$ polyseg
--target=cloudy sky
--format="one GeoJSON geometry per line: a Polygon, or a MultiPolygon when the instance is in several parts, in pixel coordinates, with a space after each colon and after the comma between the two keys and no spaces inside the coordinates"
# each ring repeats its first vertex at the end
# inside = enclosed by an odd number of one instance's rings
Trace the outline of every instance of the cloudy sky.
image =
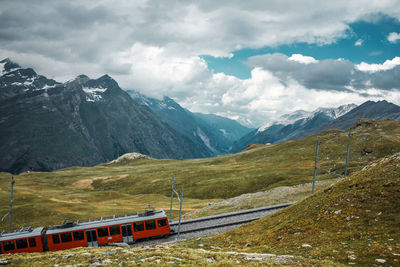
{"type": "Polygon", "coordinates": [[[99,0],[89,1],[0,0],[0,59],[8,57],[22,66],[34,68],[38,73],[62,82],[81,74],[96,78],[106,73],[113,77],[123,89],[134,89],[148,96],[160,98],[166,95],[192,111],[222,115],[257,126],[276,119],[281,115],[301,109],[310,111],[320,107],[331,107],[351,103],[360,104],[368,100],[387,100],[400,105],[400,4],[398,0],[360,1],[341,0],[333,1],[237,0],[214,0],[190,1],[186,0],[126,1],[99,0]]]}

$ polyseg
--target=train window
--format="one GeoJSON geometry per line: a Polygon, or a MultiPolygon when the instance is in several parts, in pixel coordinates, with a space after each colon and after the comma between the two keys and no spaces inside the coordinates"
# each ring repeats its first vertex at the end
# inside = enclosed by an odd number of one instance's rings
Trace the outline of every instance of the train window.
{"type": "Polygon", "coordinates": [[[30,238],[28,239],[29,243],[29,247],[36,247],[36,242],[35,238],[30,238]]]}
{"type": "Polygon", "coordinates": [[[120,235],[120,226],[118,225],[114,226],[110,226],[109,228],[110,232],[110,235],[120,235]]]}
{"type": "Polygon", "coordinates": [[[72,240],[72,236],[71,232],[66,232],[68,233],[62,233],[61,236],[61,242],[65,243],[66,242],[71,242],[72,240]]]}
{"type": "Polygon", "coordinates": [[[54,234],[53,236],[52,234],[53,244],[56,244],[60,243],[60,239],[58,234],[54,234]]]}
{"type": "Polygon", "coordinates": [[[23,249],[28,248],[28,244],[26,239],[18,239],[20,240],[16,240],[16,243],[17,249],[23,249]]]}
{"type": "Polygon", "coordinates": [[[108,228],[106,227],[102,228],[98,228],[97,230],[99,238],[100,237],[104,237],[109,235],[108,232],[108,228]]]}
{"type": "Polygon", "coordinates": [[[142,230],[144,230],[144,223],[142,222],[136,222],[138,223],[134,223],[134,232],[144,231],[142,230]]]}
{"type": "Polygon", "coordinates": [[[166,226],[167,224],[167,223],[166,219],[161,219],[159,220],[158,221],[158,227],[166,226]]]}
{"type": "Polygon", "coordinates": [[[3,245],[4,251],[6,251],[15,250],[15,246],[14,241],[5,241],[4,243],[3,241],[3,245]]]}
{"type": "Polygon", "coordinates": [[[146,230],[151,230],[156,228],[155,220],[149,220],[151,221],[147,221],[145,222],[146,226],[146,230]]]}
{"type": "Polygon", "coordinates": [[[75,231],[77,232],[73,232],[73,235],[74,241],[83,240],[84,240],[84,235],[83,231],[75,231]]]}

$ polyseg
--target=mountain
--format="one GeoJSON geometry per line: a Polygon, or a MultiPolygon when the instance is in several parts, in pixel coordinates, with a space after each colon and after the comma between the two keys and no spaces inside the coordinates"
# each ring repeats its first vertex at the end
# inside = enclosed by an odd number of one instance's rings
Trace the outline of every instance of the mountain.
{"type": "Polygon", "coordinates": [[[238,121],[233,120],[213,114],[193,113],[199,123],[205,123],[207,128],[212,132],[215,137],[217,142],[221,148],[221,150],[227,152],[226,148],[227,149],[231,149],[230,148],[234,141],[238,140],[240,138],[251,131],[252,129],[244,126],[237,122],[238,121]]]}
{"type": "Polygon", "coordinates": [[[232,152],[238,152],[246,148],[247,145],[257,143],[278,143],[290,139],[294,136],[306,130],[313,129],[325,123],[333,120],[341,116],[357,106],[353,104],[345,105],[336,108],[320,108],[312,112],[309,112],[301,110],[281,116],[280,120],[270,124],[263,125],[258,129],[251,132],[235,142],[232,147],[232,152]]]}
{"type": "Polygon", "coordinates": [[[138,152],[156,158],[169,158],[180,159],[209,156],[208,154],[197,150],[193,142],[173,129],[158,118],[150,109],[134,102],[129,95],[118,86],[117,82],[107,75],[94,80],[82,74],[75,79],[64,83],[60,83],[37,74],[32,68],[25,69],[6,59],[0,62],[0,149],[2,153],[0,159],[0,171],[17,173],[28,170],[48,171],[71,166],[90,166],[116,158],[120,155],[130,152],[138,152]]]}
{"type": "Polygon", "coordinates": [[[365,119],[374,120],[391,120],[400,121],[400,107],[384,100],[375,102],[373,101],[368,101],[353,109],[347,113],[333,120],[321,125],[318,127],[307,130],[296,135],[291,139],[296,140],[330,129],[346,129],[357,122],[361,118],[365,119]]]}
{"type": "Polygon", "coordinates": [[[233,120],[215,115],[197,113],[193,113],[188,110],[183,108],[171,98],[165,97],[161,100],[147,97],[134,90],[127,90],[133,100],[142,105],[148,107],[160,118],[174,129],[192,141],[196,144],[196,149],[211,156],[227,153],[234,140],[235,140],[252,129],[250,129],[241,125],[233,120]]]}

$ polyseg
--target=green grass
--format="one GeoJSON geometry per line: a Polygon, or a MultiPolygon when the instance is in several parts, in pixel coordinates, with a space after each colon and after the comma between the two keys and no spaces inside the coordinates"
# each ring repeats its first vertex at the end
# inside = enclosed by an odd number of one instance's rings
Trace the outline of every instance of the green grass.
{"type": "MultiPolygon", "coordinates": [[[[184,186],[184,212],[188,212],[205,206],[209,203],[243,194],[263,191],[281,186],[291,186],[311,182],[313,173],[316,135],[296,142],[289,141],[274,145],[253,145],[247,150],[240,153],[212,158],[185,160],[166,160],[144,159],[112,164],[103,164],[93,167],[74,167],[52,172],[39,172],[23,173],[14,177],[16,181],[14,195],[13,223],[14,227],[60,223],[67,217],[74,219],[84,219],[143,211],[149,203],[156,208],[169,209],[171,178],[175,174],[178,191],[184,186]]],[[[400,150],[400,123],[391,121],[364,122],[354,128],[351,146],[349,173],[355,172],[373,160],[400,150]],[[366,148],[370,148],[374,151],[368,155],[362,152],[366,148]]],[[[347,131],[332,130],[320,134],[321,141],[319,163],[318,180],[326,180],[339,177],[334,173],[343,173],[346,153],[347,139],[347,131]]],[[[8,212],[10,173],[0,173],[0,199],[3,204],[0,208],[0,215],[8,212]]],[[[7,219],[0,224],[2,229],[7,229],[7,219]]],[[[178,206],[175,200],[174,217],[177,213],[178,206]]]]}
{"type": "MultiPolygon", "coordinates": [[[[371,266],[378,263],[376,259],[384,259],[388,265],[394,266],[400,264],[400,154],[379,160],[360,171],[354,173],[336,184],[321,191],[288,208],[229,232],[208,239],[202,242],[207,244],[205,248],[212,246],[217,246],[225,250],[235,249],[240,251],[285,254],[295,255],[322,260],[326,259],[345,264],[355,264],[363,266],[371,266]]],[[[188,246],[196,248],[199,241],[192,240],[188,242],[188,246]]]]}

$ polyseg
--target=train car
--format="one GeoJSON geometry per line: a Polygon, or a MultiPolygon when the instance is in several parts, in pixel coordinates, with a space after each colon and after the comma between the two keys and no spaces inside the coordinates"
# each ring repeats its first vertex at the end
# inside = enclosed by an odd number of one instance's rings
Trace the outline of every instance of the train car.
{"type": "Polygon", "coordinates": [[[72,223],[56,226],[48,227],[45,232],[45,238],[47,247],[43,250],[53,251],[85,246],[92,247],[104,245],[109,243],[120,242],[131,243],[138,239],[160,236],[164,236],[170,234],[170,229],[167,217],[164,211],[150,211],[145,213],[120,217],[114,217],[92,221],[72,223]]]}
{"type": "Polygon", "coordinates": [[[19,230],[9,233],[4,233],[0,234],[0,252],[3,254],[15,253],[30,252],[43,252],[43,245],[41,237],[44,230],[44,227],[33,228],[23,228],[19,230]]]}

